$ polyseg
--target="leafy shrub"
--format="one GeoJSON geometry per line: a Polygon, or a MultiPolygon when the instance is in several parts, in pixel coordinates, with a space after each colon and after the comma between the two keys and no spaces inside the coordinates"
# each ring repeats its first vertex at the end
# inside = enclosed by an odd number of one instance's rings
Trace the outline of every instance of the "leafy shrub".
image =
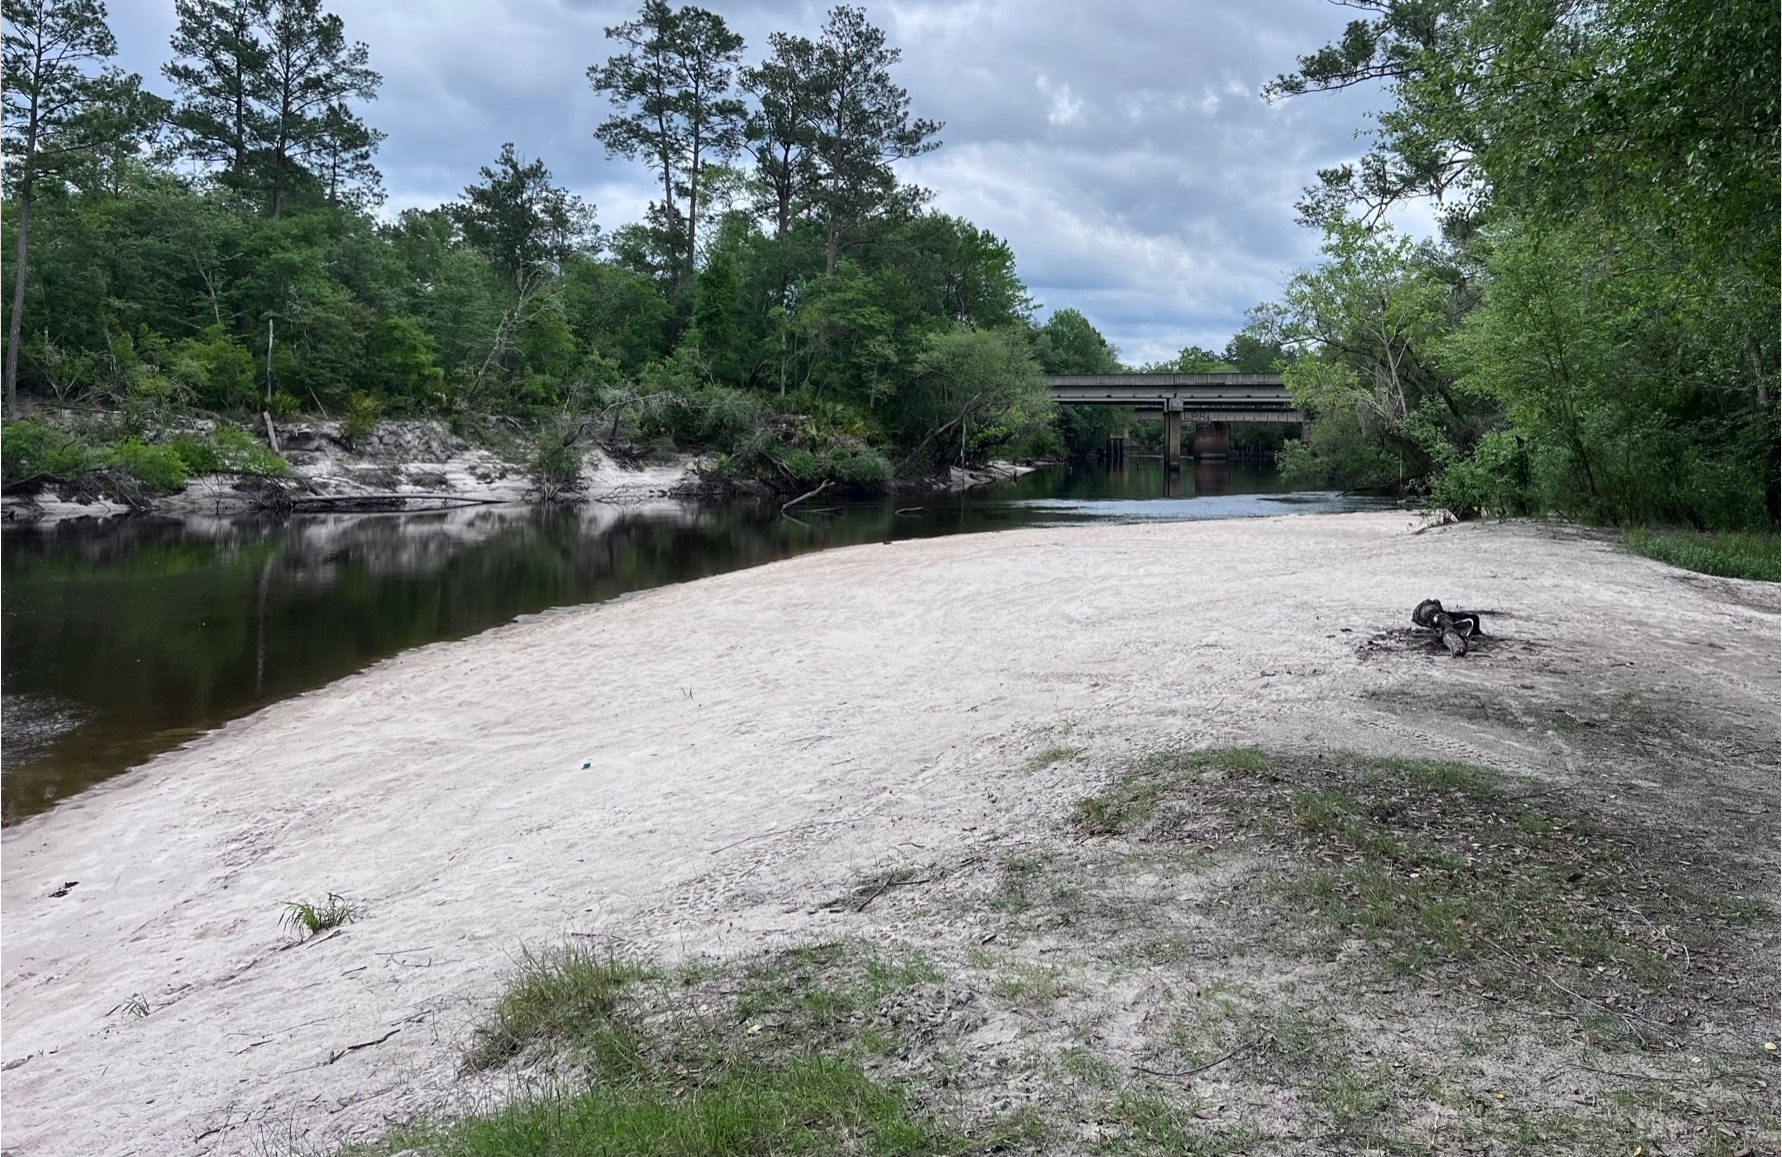
{"type": "Polygon", "coordinates": [[[168,366],[174,378],[194,395],[201,405],[215,409],[230,410],[251,406],[255,399],[254,381],[255,366],[252,354],[229,334],[221,324],[215,324],[203,330],[198,336],[181,342],[169,352],[168,366]]]}
{"type": "Polygon", "coordinates": [[[1397,487],[1416,474],[1397,453],[1367,438],[1353,414],[1337,413],[1317,416],[1305,426],[1301,440],[1284,442],[1277,453],[1277,465],[1283,480],[1293,485],[1316,488],[1370,489],[1397,487]]]}
{"type": "Polygon", "coordinates": [[[216,445],[210,439],[197,435],[177,435],[165,443],[179,458],[186,473],[192,475],[214,473],[221,469],[221,459],[216,445]]]}
{"type": "Polygon", "coordinates": [[[578,441],[579,424],[571,417],[548,427],[539,434],[527,458],[526,471],[535,491],[545,501],[556,501],[568,497],[580,490],[583,480],[583,457],[578,441]]]}
{"type": "Polygon", "coordinates": [[[381,413],[381,407],[375,398],[362,392],[356,392],[347,397],[344,427],[348,440],[356,447],[374,431],[381,413]]]}
{"type": "Polygon", "coordinates": [[[218,464],[217,468],[238,473],[268,476],[283,473],[287,468],[284,460],[260,442],[248,431],[236,426],[222,425],[211,434],[218,464]]]}
{"type": "Polygon", "coordinates": [[[795,481],[801,484],[813,482],[822,476],[824,472],[817,459],[810,451],[800,448],[794,448],[780,452],[775,459],[780,468],[795,481]]]}
{"type": "Polygon", "coordinates": [[[437,406],[444,400],[444,374],[438,362],[438,345],[415,318],[407,317],[391,317],[380,323],[372,337],[369,377],[386,397],[402,400],[416,407],[437,406]]]}
{"type": "Polygon", "coordinates": [[[112,470],[154,493],[180,489],[192,475],[225,472],[268,476],[282,473],[286,468],[284,461],[240,427],[222,425],[209,435],[183,433],[155,443],[133,436],[94,446],[61,429],[38,422],[22,421],[7,424],[0,445],[6,483],[37,477],[70,481],[95,471],[112,470]]]}
{"type": "Polygon", "coordinates": [[[1484,436],[1470,456],[1450,465],[1432,480],[1430,494],[1431,502],[1464,519],[1482,513],[1505,516],[1528,512],[1529,458],[1521,441],[1509,431],[1495,431],[1484,436]]]}
{"type": "Polygon", "coordinates": [[[0,435],[0,474],[8,484],[35,477],[73,479],[95,468],[97,463],[91,450],[64,431],[42,423],[27,420],[7,423],[0,435]]]}
{"type": "Polygon", "coordinates": [[[170,444],[147,444],[135,438],[126,438],[102,449],[99,454],[99,464],[123,473],[151,492],[168,492],[180,489],[187,481],[188,471],[179,451],[170,444]]]}
{"type": "Polygon", "coordinates": [[[296,417],[301,411],[301,403],[297,397],[285,391],[281,390],[274,393],[266,403],[266,408],[272,416],[281,420],[288,420],[296,417]]]}
{"type": "Polygon", "coordinates": [[[856,488],[878,489],[889,485],[893,478],[893,469],[890,462],[876,450],[868,448],[832,451],[825,459],[826,472],[837,481],[856,488]]]}

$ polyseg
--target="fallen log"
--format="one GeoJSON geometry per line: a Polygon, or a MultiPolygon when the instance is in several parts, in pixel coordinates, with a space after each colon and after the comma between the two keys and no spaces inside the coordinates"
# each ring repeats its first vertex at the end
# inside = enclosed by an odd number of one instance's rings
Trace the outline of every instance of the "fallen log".
{"type": "Polygon", "coordinates": [[[832,480],[826,480],[812,490],[800,495],[785,503],[781,508],[782,514],[793,507],[813,498],[827,490],[831,484],[832,480]]]}
{"type": "Polygon", "coordinates": [[[479,505],[499,505],[509,500],[465,495],[426,493],[383,493],[331,495],[323,494],[297,495],[284,493],[266,503],[270,508],[291,513],[428,513],[479,505]],[[428,504],[414,507],[411,502],[428,504]]]}

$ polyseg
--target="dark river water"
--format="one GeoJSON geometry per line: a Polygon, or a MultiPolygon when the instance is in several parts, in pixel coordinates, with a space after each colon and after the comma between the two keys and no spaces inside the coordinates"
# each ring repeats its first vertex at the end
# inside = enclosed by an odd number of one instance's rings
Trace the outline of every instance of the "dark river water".
{"type": "Polygon", "coordinates": [[[962,495],[795,508],[795,520],[769,505],[691,506],[665,502],[630,507],[598,504],[576,508],[484,507],[439,514],[183,519],[128,518],[9,529],[0,537],[4,715],[0,722],[0,799],[6,824],[30,815],[216,726],[420,644],[465,637],[527,614],[757,565],[809,551],[864,542],[1084,522],[1213,519],[1371,508],[1380,501],[1326,493],[1285,493],[1269,466],[1202,464],[1168,479],[1156,459],[1136,459],[1121,467],[1057,467],[962,495]]]}

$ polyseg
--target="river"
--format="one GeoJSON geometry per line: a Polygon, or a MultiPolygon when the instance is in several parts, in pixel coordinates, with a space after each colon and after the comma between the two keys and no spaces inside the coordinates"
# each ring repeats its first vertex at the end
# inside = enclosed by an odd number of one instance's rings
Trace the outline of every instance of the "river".
{"type": "Polygon", "coordinates": [[[966,494],[798,507],[787,518],[769,504],[695,506],[665,501],[632,506],[482,507],[439,514],[182,519],[126,518],[7,529],[1,537],[4,717],[0,721],[0,806],[9,825],[209,730],[278,700],[321,686],[411,647],[465,637],[522,616],[766,563],[813,550],[894,539],[1100,521],[1216,519],[1377,508],[1380,500],[1328,493],[1288,492],[1266,465],[1206,463],[1167,479],[1158,460],[1138,458],[1120,467],[1056,467],[966,494]]]}

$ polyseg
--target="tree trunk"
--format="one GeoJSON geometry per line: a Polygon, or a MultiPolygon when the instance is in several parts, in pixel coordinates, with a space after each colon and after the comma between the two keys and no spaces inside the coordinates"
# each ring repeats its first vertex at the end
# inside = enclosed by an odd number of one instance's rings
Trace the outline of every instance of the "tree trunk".
{"type": "Polygon", "coordinates": [[[22,331],[22,313],[27,282],[28,232],[32,193],[32,180],[28,177],[20,183],[17,239],[15,251],[15,277],[7,335],[4,362],[5,412],[11,416],[17,413],[17,382],[18,348],[22,331]]]}
{"type": "Polygon", "coordinates": [[[281,218],[282,206],[284,165],[283,147],[274,154],[274,166],[272,208],[271,216],[274,220],[281,218]]]}
{"type": "Polygon", "coordinates": [[[700,147],[695,129],[689,174],[689,211],[687,269],[690,277],[696,269],[698,194],[700,147]]]}

